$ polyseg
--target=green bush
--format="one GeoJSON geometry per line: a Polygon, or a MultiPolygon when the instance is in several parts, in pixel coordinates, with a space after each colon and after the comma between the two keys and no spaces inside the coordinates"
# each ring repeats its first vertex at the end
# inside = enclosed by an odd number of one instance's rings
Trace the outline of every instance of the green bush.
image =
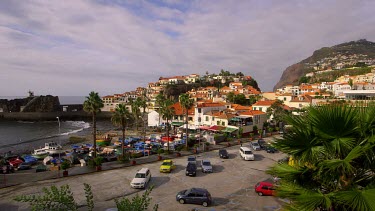
{"type": "Polygon", "coordinates": [[[68,169],[70,166],[71,165],[69,161],[68,160],[64,160],[61,164],[61,169],[64,170],[68,169]]]}
{"type": "Polygon", "coordinates": [[[160,154],[164,153],[164,149],[160,148],[157,150],[158,155],[160,155],[160,154]]]}
{"type": "Polygon", "coordinates": [[[94,159],[95,166],[101,166],[104,161],[104,158],[99,156],[94,159]]]}

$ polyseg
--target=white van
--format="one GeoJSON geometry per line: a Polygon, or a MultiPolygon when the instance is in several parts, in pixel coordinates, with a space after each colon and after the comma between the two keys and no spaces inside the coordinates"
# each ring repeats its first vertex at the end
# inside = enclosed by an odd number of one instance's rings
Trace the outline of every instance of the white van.
{"type": "Polygon", "coordinates": [[[254,155],[250,149],[251,148],[245,147],[240,147],[239,151],[240,155],[241,158],[245,160],[255,160],[255,156],[254,155]]]}
{"type": "Polygon", "coordinates": [[[132,188],[145,188],[147,184],[150,180],[151,178],[151,174],[149,169],[147,168],[143,168],[138,171],[133,179],[130,184],[132,188]]]}

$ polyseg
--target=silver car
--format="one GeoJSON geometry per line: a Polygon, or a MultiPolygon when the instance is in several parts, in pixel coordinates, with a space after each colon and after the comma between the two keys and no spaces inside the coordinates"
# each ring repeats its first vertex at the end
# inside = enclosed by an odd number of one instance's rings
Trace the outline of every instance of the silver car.
{"type": "Polygon", "coordinates": [[[211,162],[208,160],[202,160],[201,163],[202,172],[205,173],[211,173],[213,172],[211,162]]]}
{"type": "Polygon", "coordinates": [[[261,148],[260,145],[256,142],[251,142],[250,144],[252,148],[254,151],[258,151],[262,149],[261,148]]]}

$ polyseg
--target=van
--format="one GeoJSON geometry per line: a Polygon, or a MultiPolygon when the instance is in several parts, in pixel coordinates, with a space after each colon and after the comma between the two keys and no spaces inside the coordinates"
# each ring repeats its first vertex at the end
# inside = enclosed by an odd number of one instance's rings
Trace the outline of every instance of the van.
{"type": "Polygon", "coordinates": [[[147,168],[143,168],[138,171],[133,179],[130,184],[132,188],[145,188],[147,184],[150,180],[151,178],[151,174],[149,169],[147,168]]]}
{"type": "Polygon", "coordinates": [[[239,151],[240,155],[241,158],[245,160],[255,160],[255,156],[254,155],[250,149],[251,148],[245,147],[240,147],[239,151]]]}

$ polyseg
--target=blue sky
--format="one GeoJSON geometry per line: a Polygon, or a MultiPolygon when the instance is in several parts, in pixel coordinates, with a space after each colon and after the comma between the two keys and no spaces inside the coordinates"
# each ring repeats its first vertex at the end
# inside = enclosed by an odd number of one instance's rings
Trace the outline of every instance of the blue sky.
{"type": "Polygon", "coordinates": [[[312,1],[227,0],[197,1],[171,0],[145,1],[100,0],[92,1],[69,0],[59,1],[38,0],[28,1],[1,0],[0,8],[0,96],[26,95],[28,90],[33,90],[35,94],[70,95],[86,95],[93,90],[102,95],[125,92],[158,80],[159,76],[170,76],[191,74],[218,73],[222,69],[234,72],[242,72],[255,78],[263,91],[270,91],[277,82],[285,68],[311,55],[313,51],[323,47],[363,38],[375,42],[375,15],[372,10],[375,6],[375,1],[368,0],[312,1]]]}

